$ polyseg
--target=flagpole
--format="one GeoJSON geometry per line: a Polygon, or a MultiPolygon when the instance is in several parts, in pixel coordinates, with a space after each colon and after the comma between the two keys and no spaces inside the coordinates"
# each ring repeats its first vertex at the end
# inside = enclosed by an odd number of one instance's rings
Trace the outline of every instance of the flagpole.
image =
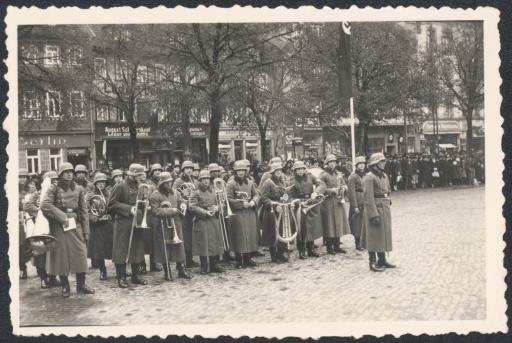
{"type": "Polygon", "coordinates": [[[354,172],[356,168],[355,163],[355,118],[354,114],[353,97],[350,97],[350,105],[351,125],[351,144],[352,164],[352,171],[354,172]]]}

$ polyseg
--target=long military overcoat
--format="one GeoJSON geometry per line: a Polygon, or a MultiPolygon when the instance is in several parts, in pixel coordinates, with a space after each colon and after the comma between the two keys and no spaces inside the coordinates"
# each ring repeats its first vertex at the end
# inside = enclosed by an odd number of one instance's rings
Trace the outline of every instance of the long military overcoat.
{"type": "MultiPolygon", "coordinates": [[[[112,258],[113,262],[117,264],[124,264],[128,253],[128,249],[132,227],[133,216],[130,209],[135,206],[138,190],[138,184],[129,178],[114,186],[107,206],[109,214],[114,218],[114,228],[112,258]]],[[[130,255],[128,259],[128,263],[141,263],[144,259],[144,229],[134,228],[133,233],[130,255]]],[[[139,223],[143,215],[139,209],[138,213],[139,223]]]]}
{"type": "Polygon", "coordinates": [[[346,185],[342,174],[335,170],[330,170],[326,169],[321,173],[320,178],[326,185],[326,193],[327,197],[321,206],[321,210],[323,230],[323,234],[324,238],[336,238],[350,233],[350,229],[348,219],[348,212],[345,207],[348,205],[344,197],[337,199],[336,192],[339,187],[346,187],[346,185]]]}
{"type": "Polygon", "coordinates": [[[260,188],[261,198],[261,202],[263,206],[261,214],[262,222],[262,244],[268,246],[275,246],[277,242],[276,227],[274,212],[274,210],[270,204],[274,201],[279,201],[285,192],[284,187],[285,186],[283,178],[278,178],[274,176],[266,179],[260,188]]]}
{"type": "MultiPolygon", "coordinates": [[[[100,218],[89,211],[89,216],[90,230],[91,232],[88,244],[88,257],[95,260],[112,259],[113,235],[113,224],[112,217],[105,213],[109,218],[106,220],[100,220],[100,218]]],[[[110,195],[108,190],[104,189],[102,194],[95,186],[94,191],[87,194],[87,199],[88,205],[90,197],[96,196],[103,197],[106,203],[108,200],[110,195]]]]}
{"type": "MultiPolygon", "coordinates": [[[[303,242],[311,242],[323,235],[321,211],[321,204],[308,210],[306,214],[300,211],[300,240],[303,242]]],[[[308,173],[301,177],[295,175],[292,182],[293,186],[289,192],[291,199],[301,199],[302,202],[311,198],[311,193],[315,192],[319,194],[324,194],[326,187],[324,183],[320,179],[309,173],[308,173]]]]}
{"type": "MultiPolygon", "coordinates": [[[[153,254],[153,250],[154,236],[153,238],[155,232],[154,228],[158,225],[158,218],[155,217],[153,211],[148,210],[147,215],[147,224],[152,229],[144,231],[144,246],[145,254],[153,254]]],[[[148,200],[153,193],[157,191],[157,187],[158,181],[154,178],[148,178],[145,183],[149,186],[147,193],[148,200]]]]}
{"type": "MultiPolygon", "coordinates": [[[[187,209],[185,217],[182,224],[183,234],[183,239],[186,253],[192,254],[192,233],[193,219],[194,215],[189,211],[187,209]]],[[[179,190],[184,183],[190,183],[194,184],[194,188],[197,189],[198,181],[192,177],[189,177],[184,174],[177,178],[173,185],[173,189],[175,193],[179,193],[178,189],[179,190]]],[[[189,202],[188,199],[184,199],[185,203],[189,206],[189,202]]]]}
{"type": "Polygon", "coordinates": [[[63,181],[59,181],[58,185],[52,184],[45,194],[41,204],[41,210],[49,222],[50,230],[50,234],[57,239],[58,245],[47,253],[46,269],[49,275],[67,275],[70,273],[83,273],[87,272],[87,250],[84,235],[89,235],[89,223],[88,210],[85,198],[85,192],[83,188],[72,181],[69,183],[63,181]],[[70,217],[73,217],[76,223],[76,229],[65,231],[63,229],[63,225],[67,224],[70,217]]]}
{"type": "Polygon", "coordinates": [[[364,202],[362,180],[362,174],[355,172],[349,176],[348,181],[348,194],[350,205],[349,220],[350,228],[351,232],[354,237],[360,237],[361,235],[363,216],[364,206],[364,202]],[[360,210],[358,214],[354,213],[356,208],[360,210]]]}
{"type": "Polygon", "coordinates": [[[171,240],[171,227],[174,223],[174,231],[176,236],[183,241],[183,229],[182,231],[183,216],[177,210],[183,201],[178,193],[170,192],[166,194],[161,191],[154,191],[150,197],[151,212],[155,220],[153,236],[153,253],[155,262],[165,264],[166,258],[165,253],[167,250],[167,257],[168,261],[181,262],[185,260],[185,254],[184,243],[174,244],[165,244],[164,240],[171,240]],[[171,202],[171,207],[161,206],[164,201],[171,202]]]}
{"type": "Polygon", "coordinates": [[[210,186],[208,187],[199,184],[197,190],[193,192],[189,202],[190,212],[194,215],[192,231],[192,254],[196,256],[215,256],[223,254],[224,252],[222,237],[218,215],[216,214],[212,217],[209,216],[207,212],[213,206],[217,205],[215,194],[210,186]]]}
{"type": "Polygon", "coordinates": [[[259,233],[257,223],[257,214],[256,210],[259,203],[260,198],[254,182],[245,178],[243,180],[236,178],[227,183],[226,188],[226,192],[230,206],[234,214],[229,220],[229,224],[230,250],[236,253],[247,253],[257,251],[258,247],[259,233]],[[254,201],[256,207],[246,208],[243,207],[243,193],[246,193],[248,197],[247,202],[254,201]]]}
{"type": "Polygon", "coordinates": [[[364,201],[363,228],[361,241],[364,248],[371,252],[387,252],[392,250],[392,239],[391,202],[389,197],[390,189],[388,177],[385,173],[378,175],[373,172],[369,172],[363,179],[364,201]],[[369,219],[380,216],[380,225],[374,225],[369,219]]]}
{"type": "MultiPolygon", "coordinates": [[[[23,210],[30,215],[31,220],[35,221],[35,219],[39,210],[38,201],[40,197],[40,192],[38,191],[25,195],[23,203],[23,210]]],[[[46,264],[46,253],[36,256],[32,256],[31,260],[33,265],[37,268],[45,268],[46,264]]],[[[20,250],[20,254],[23,252],[20,250]]]]}

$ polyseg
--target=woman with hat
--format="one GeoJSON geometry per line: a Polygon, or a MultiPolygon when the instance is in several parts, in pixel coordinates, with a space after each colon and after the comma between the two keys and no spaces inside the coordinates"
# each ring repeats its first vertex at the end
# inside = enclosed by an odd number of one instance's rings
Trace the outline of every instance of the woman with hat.
{"type": "Polygon", "coordinates": [[[392,251],[391,209],[390,211],[391,201],[389,197],[391,191],[388,178],[384,171],[386,160],[385,156],[381,153],[372,154],[368,162],[369,172],[363,179],[363,191],[364,203],[362,239],[362,246],[368,250],[369,256],[369,266],[371,271],[380,272],[387,268],[394,268],[395,266],[387,262],[386,257],[386,252],[392,251]]]}
{"type": "Polygon", "coordinates": [[[362,221],[364,208],[364,204],[362,180],[364,176],[365,166],[366,160],[364,156],[359,156],[355,158],[356,170],[348,177],[348,193],[350,205],[349,218],[350,230],[355,239],[356,250],[363,250],[361,246],[361,237],[362,221]]]}
{"type": "MultiPolygon", "coordinates": [[[[41,289],[45,289],[54,287],[58,287],[61,285],[57,280],[55,275],[49,275],[46,271],[46,253],[35,255],[32,256],[32,263],[34,267],[36,267],[37,274],[40,278],[41,282],[41,289]]],[[[26,200],[23,205],[23,210],[30,216],[30,220],[36,221],[36,217],[40,209],[40,204],[39,203],[41,196],[41,191],[35,191],[37,192],[30,193],[30,196],[26,200]]],[[[50,179],[50,183],[56,185],[58,180],[58,176],[57,172],[53,171],[49,171],[44,174],[43,179],[50,179]]],[[[20,254],[22,251],[20,249],[20,254]]]]}
{"type": "Polygon", "coordinates": [[[144,234],[142,230],[134,229],[132,238],[131,236],[133,216],[137,215],[138,218],[142,218],[142,214],[137,210],[136,203],[139,187],[145,177],[144,166],[135,163],[130,165],[126,179],[114,187],[107,206],[108,212],[114,218],[112,259],[116,267],[117,280],[119,288],[127,288],[128,286],[126,279],[126,261],[131,264],[131,280],[133,284],[146,285],[146,281],[140,277],[140,265],[144,259],[144,234]],[[130,253],[128,256],[128,249],[131,239],[130,253]]]}
{"type": "MultiPolygon", "coordinates": [[[[299,259],[307,259],[306,250],[309,257],[320,257],[314,250],[314,241],[322,236],[322,221],[320,209],[320,204],[309,209],[306,214],[300,211],[300,235],[297,240],[297,244],[299,252],[299,259]]],[[[318,178],[311,174],[306,172],[306,165],[301,161],[296,161],[293,166],[294,176],[292,180],[292,187],[290,191],[290,197],[294,199],[301,199],[302,201],[313,200],[325,192],[325,184],[318,178]]]]}
{"type": "Polygon", "coordinates": [[[230,207],[232,209],[234,216],[230,218],[229,224],[230,230],[230,250],[235,251],[236,264],[236,268],[251,267],[257,266],[251,258],[250,254],[258,250],[258,243],[259,235],[258,231],[256,209],[260,198],[255,185],[253,181],[248,179],[246,166],[241,160],[234,163],[234,170],[235,174],[234,179],[228,182],[226,186],[226,192],[230,207]]]}
{"type": "Polygon", "coordinates": [[[274,211],[281,212],[281,208],[276,206],[285,193],[285,185],[282,173],[283,168],[281,162],[274,162],[270,167],[269,172],[271,176],[264,181],[260,188],[261,198],[261,202],[263,203],[262,214],[262,243],[270,248],[271,261],[276,263],[287,262],[288,258],[283,255],[286,250],[286,246],[282,243],[279,243],[277,239],[274,211]]]}
{"type": "MultiPolygon", "coordinates": [[[[175,180],[173,187],[174,191],[180,194],[188,206],[189,206],[188,200],[192,192],[197,189],[198,181],[193,178],[192,175],[194,167],[194,163],[191,161],[184,161],[181,167],[182,172],[180,176],[175,178],[173,174],[175,180]],[[186,190],[182,190],[184,184],[187,184],[186,190]]],[[[199,265],[193,260],[192,247],[192,223],[193,215],[187,210],[183,225],[183,239],[185,247],[186,257],[186,265],[190,268],[196,267],[199,265]]]]}
{"type": "Polygon", "coordinates": [[[153,251],[155,262],[162,264],[164,270],[166,281],[171,273],[169,261],[176,262],[176,266],[179,278],[191,279],[191,275],[187,271],[184,264],[186,256],[184,248],[182,226],[182,214],[186,209],[186,205],[181,196],[173,191],[172,185],[173,179],[170,172],[163,172],[159,174],[159,181],[157,185],[157,191],[152,193],[149,200],[152,213],[155,219],[153,239],[153,251]],[[168,244],[167,241],[173,239],[182,241],[178,243],[168,244]],[[173,226],[174,237],[171,237],[171,229],[169,225],[173,226]]]}
{"type": "Polygon", "coordinates": [[[73,167],[71,163],[63,163],[59,168],[59,179],[57,184],[52,184],[45,194],[41,204],[41,210],[49,222],[51,235],[56,238],[59,244],[47,253],[47,272],[51,275],[59,275],[61,283],[63,297],[70,297],[70,288],[68,278],[69,273],[76,273],[77,293],[88,294],[93,294],[94,290],[85,285],[87,267],[87,248],[86,244],[89,238],[89,219],[84,189],[73,181],[73,167]]]}
{"type": "Polygon", "coordinates": [[[91,258],[91,263],[99,267],[100,275],[99,280],[107,280],[107,273],[105,263],[105,259],[112,259],[113,233],[113,224],[111,216],[106,212],[107,202],[111,193],[106,189],[107,177],[105,173],[97,172],[93,178],[94,190],[87,194],[87,202],[89,206],[89,219],[91,234],[90,240],[88,246],[88,257],[91,258]]]}
{"type": "Polygon", "coordinates": [[[328,254],[333,255],[337,253],[346,253],[346,251],[340,247],[340,239],[342,235],[350,234],[350,229],[348,221],[348,216],[344,208],[345,200],[345,193],[347,189],[344,179],[343,174],[336,170],[337,160],[335,154],[327,155],[325,162],[324,169],[319,178],[326,184],[326,198],[321,206],[321,211],[323,227],[323,234],[326,244],[328,254]]]}
{"type": "Polygon", "coordinates": [[[192,251],[193,255],[200,255],[201,269],[201,274],[206,274],[209,272],[224,272],[219,266],[219,255],[224,253],[221,228],[218,216],[219,211],[215,193],[210,185],[210,174],[208,170],[202,170],[199,175],[199,183],[196,191],[193,192],[189,202],[189,212],[194,215],[192,234],[192,251]]]}

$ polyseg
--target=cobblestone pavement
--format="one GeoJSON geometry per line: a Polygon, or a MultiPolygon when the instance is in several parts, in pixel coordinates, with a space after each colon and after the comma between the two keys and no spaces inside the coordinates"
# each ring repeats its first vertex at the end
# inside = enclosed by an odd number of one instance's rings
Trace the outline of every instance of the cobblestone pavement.
{"type": "Polygon", "coordinates": [[[21,325],[93,325],[238,323],[243,322],[316,322],[386,320],[465,320],[486,318],[484,241],[484,187],[477,188],[437,189],[393,193],[392,198],[393,232],[394,250],[388,259],[399,267],[380,273],[370,273],[366,254],[355,251],[352,235],[345,236],[342,240],[348,251],[346,255],[327,256],[323,247],[318,249],[323,253],[320,258],[301,261],[292,252],[292,263],[276,265],[269,263],[269,253],[257,259],[258,268],[237,270],[228,265],[226,273],[204,276],[193,270],[194,278],[190,281],[175,278],[174,282],[163,282],[162,273],[149,273],[145,276],[149,284],[124,290],[117,288],[112,264],[108,266],[109,277],[108,281],[98,281],[98,270],[90,270],[87,281],[96,291],[96,295],[76,295],[74,277],[70,278],[72,294],[68,300],[60,297],[60,289],[41,290],[33,267],[29,267],[29,279],[21,282],[21,325]]]}

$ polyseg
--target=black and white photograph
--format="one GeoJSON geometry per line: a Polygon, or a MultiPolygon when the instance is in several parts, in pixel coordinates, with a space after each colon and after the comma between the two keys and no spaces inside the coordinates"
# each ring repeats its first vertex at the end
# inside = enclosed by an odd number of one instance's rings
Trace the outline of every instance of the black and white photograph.
{"type": "Polygon", "coordinates": [[[332,9],[180,8],[44,9],[11,7],[7,10],[9,113],[3,127],[9,132],[7,192],[9,208],[11,318],[15,334],[25,335],[55,334],[112,336],[153,335],[304,337],[455,333],[507,331],[503,259],[502,170],[499,57],[498,9],[332,9]]]}

